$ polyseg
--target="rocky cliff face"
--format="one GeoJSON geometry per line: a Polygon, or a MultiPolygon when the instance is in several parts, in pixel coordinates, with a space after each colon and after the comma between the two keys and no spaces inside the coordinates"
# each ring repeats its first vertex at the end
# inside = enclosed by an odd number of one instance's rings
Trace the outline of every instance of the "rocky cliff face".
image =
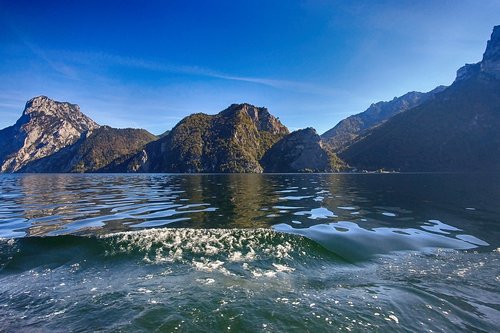
{"type": "Polygon", "coordinates": [[[261,161],[263,167],[265,172],[336,172],[346,169],[345,165],[329,148],[322,143],[320,137],[313,128],[306,128],[306,129],[295,131],[285,137],[279,141],[270,149],[266,152],[261,161]]]}
{"type": "Polygon", "coordinates": [[[44,96],[39,96],[28,101],[20,119],[12,126],[0,131],[0,141],[2,145],[0,149],[0,172],[16,172],[31,162],[51,155],[79,140],[83,134],[99,128],[98,124],[82,113],[77,105],[52,100],[44,96]]]}
{"type": "Polygon", "coordinates": [[[494,75],[500,79],[500,26],[495,26],[492,34],[490,39],[487,44],[487,47],[482,59],[481,64],[481,69],[483,72],[490,73],[494,75]]]}
{"type": "Polygon", "coordinates": [[[459,71],[459,75],[453,84],[434,98],[409,111],[395,116],[379,127],[375,128],[339,155],[351,165],[360,168],[373,170],[382,168],[409,171],[500,171],[500,98],[500,79],[495,69],[498,64],[498,50],[500,46],[499,27],[495,28],[482,61],[459,71]]]}
{"type": "Polygon", "coordinates": [[[65,147],[51,155],[34,161],[21,168],[18,172],[42,172],[46,173],[55,172],[97,172],[106,171],[105,169],[110,166],[121,162],[131,154],[133,154],[140,150],[147,144],[157,139],[157,137],[142,129],[118,129],[107,126],[102,126],[85,134],[75,143],[65,147]]]}
{"type": "Polygon", "coordinates": [[[258,131],[262,131],[267,132],[273,135],[285,135],[289,133],[288,129],[275,117],[269,113],[268,109],[261,107],[256,107],[249,104],[245,103],[243,104],[233,104],[228,108],[220,113],[218,116],[223,117],[231,118],[240,115],[244,115],[250,119],[258,131]]]}
{"type": "Polygon", "coordinates": [[[487,42],[487,46],[482,59],[480,62],[473,64],[466,64],[457,71],[457,76],[455,82],[468,79],[480,73],[492,76],[500,80],[500,26],[495,26],[492,33],[490,40],[487,42]]]}
{"type": "Polygon", "coordinates": [[[288,133],[288,129],[264,108],[260,108],[247,104],[234,104],[225,110],[214,116],[203,114],[194,114],[185,118],[174,127],[170,133],[158,141],[149,145],[141,152],[127,161],[126,165],[118,166],[119,171],[165,172],[186,172],[190,173],[205,172],[227,173],[232,172],[263,172],[259,161],[265,152],[277,141],[288,133]]]}
{"type": "Polygon", "coordinates": [[[427,93],[417,92],[411,92],[399,97],[395,97],[392,101],[386,102],[380,102],[372,104],[368,109],[361,113],[349,117],[341,121],[333,128],[324,133],[321,137],[334,151],[339,152],[343,151],[359,137],[369,130],[380,125],[395,115],[413,108],[433,98],[438,93],[444,90],[446,87],[440,86],[427,93]]]}

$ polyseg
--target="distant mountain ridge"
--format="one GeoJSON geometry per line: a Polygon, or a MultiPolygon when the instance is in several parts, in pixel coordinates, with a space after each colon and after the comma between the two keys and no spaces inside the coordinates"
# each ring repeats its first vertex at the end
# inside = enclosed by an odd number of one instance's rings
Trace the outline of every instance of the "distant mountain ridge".
{"type": "Polygon", "coordinates": [[[438,93],[447,88],[444,86],[438,86],[438,87],[426,93],[413,91],[399,97],[394,97],[393,101],[373,103],[368,109],[361,113],[350,116],[340,122],[334,127],[321,135],[322,140],[326,143],[331,146],[334,151],[339,152],[343,151],[359,137],[371,129],[380,125],[397,114],[411,109],[421,104],[434,97],[438,93]]]}
{"type": "Polygon", "coordinates": [[[341,152],[340,156],[351,165],[363,169],[391,169],[401,171],[500,171],[500,97],[500,26],[496,26],[481,61],[472,65],[466,65],[457,71],[457,77],[454,83],[434,98],[409,111],[398,114],[370,132],[341,152]]]}

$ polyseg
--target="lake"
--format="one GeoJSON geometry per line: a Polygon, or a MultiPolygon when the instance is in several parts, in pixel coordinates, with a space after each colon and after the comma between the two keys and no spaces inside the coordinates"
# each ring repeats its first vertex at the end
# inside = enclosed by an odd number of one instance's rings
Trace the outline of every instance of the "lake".
{"type": "Polygon", "coordinates": [[[462,332],[494,332],[500,325],[500,174],[330,174],[234,175],[108,174],[24,174],[0,174],[0,331],[13,331],[200,332],[367,332],[462,332]]]}

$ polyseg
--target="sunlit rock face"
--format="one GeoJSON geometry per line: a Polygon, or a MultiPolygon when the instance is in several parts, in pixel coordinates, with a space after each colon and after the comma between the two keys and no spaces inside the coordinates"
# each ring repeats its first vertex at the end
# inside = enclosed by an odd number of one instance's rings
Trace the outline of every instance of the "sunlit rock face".
{"type": "Polygon", "coordinates": [[[130,128],[118,129],[109,127],[104,125],[94,130],[82,135],[80,139],[73,144],[65,147],[50,156],[33,161],[19,170],[19,172],[36,173],[65,173],[106,172],[108,168],[120,163],[130,155],[136,153],[140,150],[147,144],[157,139],[157,137],[143,129],[134,129],[130,128]]]}
{"type": "Polygon", "coordinates": [[[85,133],[100,128],[97,123],[82,113],[78,105],[55,101],[44,96],[39,96],[28,101],[22,115],[14,125],[0,131],[0,172],[14,172],[31,162],[51,155],[63,148],[73,144],[85,133]]]}

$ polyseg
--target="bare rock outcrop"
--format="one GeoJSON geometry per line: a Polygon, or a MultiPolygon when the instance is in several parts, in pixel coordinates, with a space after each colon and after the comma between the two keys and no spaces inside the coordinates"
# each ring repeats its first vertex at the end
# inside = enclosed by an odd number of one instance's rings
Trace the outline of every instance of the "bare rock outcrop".
{"type": "Polygon", "coordinates": [[[39,96],[28,101],[22,115],[14,125],[0,131],[0,172],[16,172],[29,163],[53,154],[65,147],[73,144],[80,139],[82,135],[100,127],[97,123],[81,112],[78,105],[56,101],[44,96],[39,96]]]}

